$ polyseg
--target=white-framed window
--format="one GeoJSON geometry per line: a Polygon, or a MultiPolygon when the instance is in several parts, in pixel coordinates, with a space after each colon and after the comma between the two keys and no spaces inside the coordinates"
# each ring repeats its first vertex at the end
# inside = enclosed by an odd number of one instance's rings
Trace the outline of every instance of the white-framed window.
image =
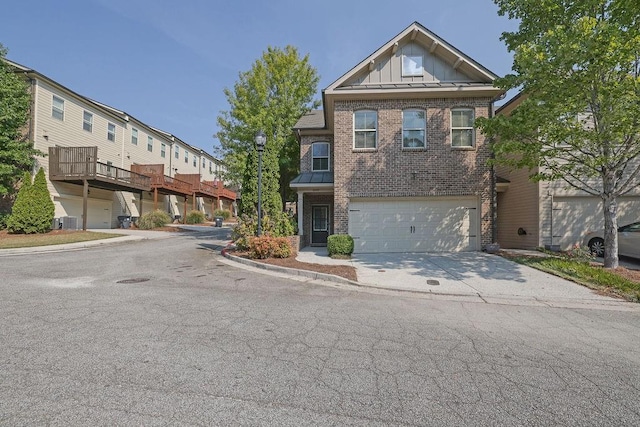
{"type": "Polygon", "coordinates": [[[423,76],[423,56],[421,55],[408,54],[402,56],[402,76],[423,76]]]}
{"type": "Polygon", "coordinates": [[[209,173],[212,173],[213,171],[213,166],[212,161],[209,161],[209,173]]]}
{"type": "Polygon", "coordinates": [[[52,102],[52,117],[59,120],[63,121],[64,119],[64,99],[60,98],[55,95],[53,95],[52,102]]]}
{"type": "Polygon", "coordinates": [[[184,162],[187,163],[188,163],[189,159],[189,152],[185,150],[184,162]]]}
{"type": "Polygon", "coordinates": [[[174,154],[175,152],[174,157],[177,159],[179,159],[179,146],[176,145],[175,147],[174,154]]]}
{"type": "Polygon", "coordinates": [[[197,159],[195,153],[193,156],[193,163],[192,161],[193,167],[195,167],[197,166],[197,159]]]}
{"type": "Polygon", "coordinates": [[[116,128],[115,124],[111,123],[108,123],[107,135],[107,139],[110,141],[114,142],[116,137],[116,128]]]}
{"type": "Polygon", "coordinates": [[[136,128],[132,128],[131,133],[131,144],[136,145],[138,144],[138,131],[136,128]]]}
{"type": "Polygon", "coordinates": [[[354,112],[354,148],[359,149],[375,149],[377,146],[377,112],[372,110],[362,110],[354,112]]]}
{"type": "Polygon", "coordinates": [[[206,166],[206,160],[203,156],[202,161],[202,168],[204,169],[206,166]]]}
{"type": "Polygon", "coordinates": [[[92,132],[93,120],[93,114],[87,111],[83,111],[83,130],[90,132],[92,132]]]}
{"type": "Polygon", "coordinates": [[[166,145],[165,143],[161,143],[161,149],[160,154],[162,158],[165,158],[166,156],[166,145]]]}
{"type": "Polygon", "coordinates": [[[153,137],[149,136],[148,135],[147,142],[147,150],[150,152],[154,151],[153,150],[153,137]]]}
{"type": "Polygon", "coordinates": [[[451,110],[451,143],[452,147],[473,147],[475,143],[475,131],[473,126],[475,118],[474,110],[470,108],[456,108],[451,110]]]}
{"type": "Polygon", "coordinates": [[[426,148],[426,112],[421,109],[407,109],[402,111],[403,119],[403,124],[402,147],[405,148],[426,148]]]}
{"type": "Polygon", "coordinates": [[[312,145],[312,171],[329,171],[329,149],[330,151],[329,143],[325,142],[314,142],[312,145]]]}

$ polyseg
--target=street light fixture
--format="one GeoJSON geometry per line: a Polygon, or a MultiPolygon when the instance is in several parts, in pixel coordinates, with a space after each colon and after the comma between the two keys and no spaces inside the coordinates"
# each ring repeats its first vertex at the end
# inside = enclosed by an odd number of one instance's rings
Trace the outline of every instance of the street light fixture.
{"type": "Polygon", "coordinates": [[[261,195],[262,155],[266,141],[266,136],[261,129],[255,136],[255,140],[256,146],[258,153],[258,208],[257,231],[257,236],[261,236],[261,195]]]}

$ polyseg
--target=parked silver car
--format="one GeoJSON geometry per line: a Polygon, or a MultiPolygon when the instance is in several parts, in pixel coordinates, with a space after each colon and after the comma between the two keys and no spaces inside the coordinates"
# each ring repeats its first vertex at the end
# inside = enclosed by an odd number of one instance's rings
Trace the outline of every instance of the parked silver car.
{"type": "MultiPolygon", "coordinates": [[[[640,259],[640,222],[636,222],[631,224],[625,225],[618,228],[618,254],[621,255],[640,259]]],[[[601,257],[604,255],[604,244],[603,231],[597,232],[589,233],[585,240],[586,244],[594,255],[601,257]]]]}

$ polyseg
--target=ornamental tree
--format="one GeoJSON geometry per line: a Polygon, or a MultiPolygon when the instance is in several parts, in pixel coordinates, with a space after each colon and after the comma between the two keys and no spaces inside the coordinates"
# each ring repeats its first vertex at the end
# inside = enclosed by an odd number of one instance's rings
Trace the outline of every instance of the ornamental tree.
{"type": "Polygon", "coordinates": [[[34,156],[40,153],[33,149],[33,143],[28,140],[27,126],[30,109],[30,98],[29,86],[21,76],[15,73],[11,66],[5,61],[6,49],[0,43],[0,197],[10,197],[16,194],[17,189],[16,185],[25,171],[30,171],[34,164],[34,156]]]}
{"type": "Polygon", "coordinates": [[[275,214],[270,210],[281,210],[289,189],[289,183],[299,172],[299,148],[292,130],[298,119],[311,109],[318,106],[319,102],[313,100],[319,79],[317,72],[309,63],[308,55],[300,57],[295,47],[288,46],[283,49],[270,47],[265,51],[260,59],[256,60],[249,71],[241,73],[232,90],[226,88],[224,92],[231,110],[221,112],[217,120],[220,129],[216,135],[221,145],[220,149],[227,168],[226,179],[242,186],[242,201],[239,213],[255,214],[257,201],[257,155],[254,140],[257,131],[262,129],[268,138],[263,155],[263,195],[265,214],[275,214]]]}
{"type": "Polygon", "coordinates": [[[614,268],[618,266],[617,213],[617,199],[639,186],[640,169],[640,11],[635,0],[494,0],[499,7],[499,14],[520,21],[518,31],[503,33],[501,38],[514,55],[513,72],[495,83],[505,90],[520,88],[523,101],[510,115],[478,120],[477,125],[488,136],[496,138],[493,146],[497,163],[519,168],[531,168],[533,180],[562,181],[568,186],[598,197],[603,201],[605,230],[605,267],[614,268]]]}

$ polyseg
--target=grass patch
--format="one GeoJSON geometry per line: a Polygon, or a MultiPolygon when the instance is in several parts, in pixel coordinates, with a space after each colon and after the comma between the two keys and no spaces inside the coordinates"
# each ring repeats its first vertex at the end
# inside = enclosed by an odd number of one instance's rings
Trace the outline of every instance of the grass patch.
{"type": "Polygon", "coordinates": [[[64,244],[90,241],[123,236],[119,234],[86,231],[63,231],[55,230],[48,233],[38,234],[9,234],[3,231],[0,235],[0,249],[23,248],[64,244]]]}
{"type": "Polygon", "coordinates": [[[602,267],[578,262],[557,257],[527,257],[517,256],[508,258],[514,261],[578,283],[593,289],[615,294],[631,301],[640,302],[640,283],[623,277],[614,270],[607,270],[602,267]]]}

